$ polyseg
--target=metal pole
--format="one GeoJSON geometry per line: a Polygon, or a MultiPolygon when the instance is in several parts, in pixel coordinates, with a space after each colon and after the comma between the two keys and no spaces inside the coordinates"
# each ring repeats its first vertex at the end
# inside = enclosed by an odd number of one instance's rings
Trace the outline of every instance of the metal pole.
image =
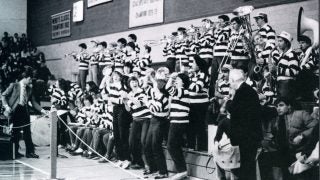
{"type": "Polygon", "coordinates": [[[56,179],[57,171],[57,119],[57,112],[58,111],[54,110],[50,112],[51,126],[51,131],[50,148],[50,161],[51,159],[50,168],[50,179],[56,179]]]}

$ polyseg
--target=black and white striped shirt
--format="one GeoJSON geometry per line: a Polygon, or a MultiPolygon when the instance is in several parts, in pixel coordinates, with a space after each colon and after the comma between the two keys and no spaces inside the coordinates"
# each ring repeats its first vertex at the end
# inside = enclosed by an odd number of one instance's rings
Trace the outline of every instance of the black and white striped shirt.
{"type": "Polygon", "coordinates": [[[146,104],[149,109],[149,110],[153,116],[160,117],[167,117],[169,114],[169,100],[167,97],[160,93],[156,93],[153,88],[149,87],[150,88],[147,88],[146,92],[148,96],[148,100],[147,104],[146,104]]]}
{"type": "Polygon", "coordinates": [[[277,68],[277,81],[282,80],[295,79],[298,74],[300,69],[297,55],[291,50],[293,49],[289,49],[287,52],[280,54],[280,57],[278,61],[277,68]]]}
{"type": "Polygon", "coordinates": [[[135,99],[134,101],[130,99],[129,99],[127,103],[131,110],[132,116],[134,120],[137,119],[142,119],[151,118],[151,114],[149,110],[143,102],[143,99],[146,95],[142,89],[138,89],[138,91],[136,92],[132,92],[134,91],[129,92],[129,96],[130,96],[134,99],[135,99]]]}
{"type": "Polygon", "coordinates": [[[167,43],[164,48],[163,51],[163,56],[167,57],[168,58],[175,58],[175,48],[174,44],[170,43],[170,44],[167,43]]]}
{"type": "Polygon", "coordinates": [[[191,74],[190,79],[191,82],[188,91],[189,89],[190,103],[192,104],[203,103],[207,103],[209,100],[208,96],[209,80],[209,76],[204,73],[199,71],[194,74],[191,74]]]}
{"type": "Polygon", "coordinates": [[[189,91],[185,89],[181,88],[177,88],[172,86],[167,89],[167,90],[172,98],[171,100],[170,109],[170,122],[173,123],[189,123],[189,118],[190,104],[189,91]]]}
{"type": "Polygon", "coordinates": [[[208,30],[204,35],[200,37],[199,42],[199,56],[202,58],[208,58],[212,59],[213,57],[213,53],[214,37],[213,30],[208,30]]]}
{"type": "Polygon", "coordinates": [[[267,42],[273,44],[277,43],[275,42],[276,40],[276,33],[274,29],[269,25],[268,24],[264,24],[258,31],[258,32],[264,40],[265,38],[267,42]]]}
{"type": "Polygon", "coordinates": [[[245,44],[243,43],[246,43],[243,38],[244,38],[244,35],[240,35],[239,37],[239,32],[233,31],[231,34],[228,45],[231,46],[235,43],[236,43],[234,50],[232,51],[231,60],[249,60],[249,55],[246,49],[245,48],[245,44]]]}
{"type": "Polygon", "coordinates": [[[184,40],[183,41],[177,42],[176,41],[175,48],[175,53],[177,61],[181,61],[182,64],[189,64],[189,61],[188,54],[190,50],[189,49],[189,45],[188,41],[184,40]]]}
{"type": "Polygon", "coordinates": [[[77,55],[75,59],[77,60],[75,61],[79,61],[79,70],[88,70],[88,69],[90,58],[89,54],[85,51],[80,52],[78,55],[77,55]]]}
{"type": "Polygon", "coordinates": [[[228,44],[231,33],[231,29],[229,27],[225,27],[221,29],[217,29],[214,36],[215,36],[215,39],[216,43],[214,47],[214,56],[221,57],[225,56],[228,48],[228,44]]]}

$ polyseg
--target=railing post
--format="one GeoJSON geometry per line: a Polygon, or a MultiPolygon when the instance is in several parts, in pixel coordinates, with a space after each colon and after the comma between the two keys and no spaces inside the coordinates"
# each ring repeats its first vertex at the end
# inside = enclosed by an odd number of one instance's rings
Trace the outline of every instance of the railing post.
{"type": "Polygon", "coordinates": [[[57,116],[57,112],[58,111],[54,110],[50,112],[51,127],[51,131],[50,148],[50,162],[51,160],[50,167],[50,179],[58,179],[56,178],[57,174],[57,123],[58,119],[57,116]]]}

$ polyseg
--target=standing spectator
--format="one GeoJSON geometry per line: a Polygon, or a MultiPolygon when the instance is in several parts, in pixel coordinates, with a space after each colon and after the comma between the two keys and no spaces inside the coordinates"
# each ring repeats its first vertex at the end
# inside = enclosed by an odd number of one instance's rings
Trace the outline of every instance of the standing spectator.
{"type": "Polygon", "coordinates": [[[275,45],[276,41],[276,36],[275,31],[268,23],[268,19],[267,14],[263,13],[259,13],[256,17],[255,15],[254,18],[258,27],[261,28],[258,31],[258,35],[259,33],[264,40],[268,43],[275,45]]]}
{"type": "Polygon", "coordinates": [[[26,147],[26,158],[39,158],[39,156],[35,154],[35,151],[31,135],[30,125],[28,125],[30,122],[30,116],[28,108],[28,101],[31,100],[33,107],[38,111],[44,114],[48,113],[43,109],[41,107],[35,100],[33,95],[31,86],[32,82],[32,68],[28,68],[22,73],[23,79],[16,83],[12,83],[2,94],[2,102],[6,110],[8,118],[9,118],[11,123],[13,123],[13,127],[26,126],[22,128],[15,128],[13,131],[13,142],[15,142],[15,151],[16,157],[22,157],[22,155],[18,152],[19,148],[19,135],[21,130],[23,130],[23,134],[26,147]]]}
{"type": "Polygon", "coordinates": [[[278,95],[281,97],[286,97],[290,99],[295,98],[296,94],[296,89],[295,85],[296,81],[296,76],[297,76],[299,72],[299,68],[298,57],[293,51],[291,47],[292,35],[284,31],[282,31],[278,36],[278,45],[279,49],[283,52],[280,55],[279,59],[276,59],[277,65],[277,85],[278,95]]]}
{"type": "Polygon", "coordinates": [[[262,133],[260,115],[260,105],[258,96],[255,90],[244,82],[246,78],[243,70],[238,69],[234,69],[230,71],[229,80],[232,94],[231,98],[232,102],[230,106],[229,111],[231,115],[231,124],[230,141],[233,146],[239,145],[240,150],[240,154],[241,164],[239,172],[239,180],[256,180],[255,168],[255,158],[257,153],[257,149],[259,145],[262,138],[262,133]]]}
{"type": "Polygon", "coordinates": [[[39,79],[43,80],[46,84],[47,83],[49,79],[52,75],[48,67],[47,67],[45,59],[41,59],[40,62],[40,66],[37,70],[38,78],[39,79]]]}

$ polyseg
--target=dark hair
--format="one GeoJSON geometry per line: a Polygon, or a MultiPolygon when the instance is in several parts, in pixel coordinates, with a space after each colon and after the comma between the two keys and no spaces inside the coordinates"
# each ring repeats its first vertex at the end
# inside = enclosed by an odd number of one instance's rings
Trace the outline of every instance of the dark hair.
{"type": "Polygon", "coordinates": [[[107,46],[107,42],[103,41],[99,43],[101,44],[100,45],[104,47],[105,49],[107,46]]]}
{"type": "Polygon", "coordinates": [[[116,41],[124,45],[125,47],[127,43],[127,40],[123,38],[121,38],[116,41]]]}
{"type": "Polygon", "coordinates": [[[129,34],[128,37],[129,37],[135,41],[137,40],[137,36],[134,34],[129,34]]]}
{"type": "Polygon", "coordinates": [[[298,41],[303,41],[307,43],[309,45],[311,45],[311,40],[308,36],[302,35],[298,37],[298,41]]]}
{"type": "Polygon", "coordinates": [[[288,40],[282,37],[278,36],[279,38],[283,39],[285,43],[288,47],[289,49],[291,46],[291,42],[288,40]]]}
{"type": "Polygon", "coordinates": [[[87,94],[85,95],[83,100],[88,100],[92,105],[93,103],[93,97],[89,94],[87,94]]]}
{"type": "Polygon", "coordinates": [[[129,44],[128,42],[126,46],[128,46],[132,48],[134,51],[135,47],[135,46],[134,42],[129,42],[129,44]]]}
{"type": "Polygon", "coordinates": [[[225,15],[222,15],[218,16],[218,19],[223,19],[225,23],[226,22],[230,20],[229,16],[225,15]]]}
{"type": "Polygon", "coordinates": [[[144,46],[148,53],[152,52],[151,51],[151,47],[147,45],[144,45],[144,46]]]}
{"type": "Polygon", "coordinates": [[[236,23],[241,25],[242,23],[241,19],[239,17],[235,17],[231,19],[231,22],[236,22],[236,23]]]}
{"type": "Polygon", "coordinates": [[[139,82],[138,78],[134,77],[136,76],[132,76],[128,78],[127,82],[127,86],[131,92],[131,90],[132,90],[130,86],[130,82],[132,81],[136,81],[139,82]]]}
{"type": "Polygon", "coordinates": [[[190,85],[190,81],[189,76],[184,73],[179,73],[178,76],[182,81],[183,83],[183,87],[184,89],[188,89],[189,85],[190,85]]]}
{"type": "Polygon", "coordinates": [[[132,71],[133,67],[132,63],[128,62],[125,62],[124,67],[128,67],[130,70],[130,74],[132,71]]]}
{"type": "Polygon", "coordinates": [[[88,83],[87,81],[87,85],[89,85],[89,92],[91,92],[95,94],[99,93],[99,88],[93,81],[89,81],[88,83]]]}
{"type": "Polygon", "coordinates": [[[60,89],[64,91],[64,92],[68,92],[67,83],[64,79],[60,78],[59,77],[58,81],[60,89]]]}
{"type": "Polygon", "coordinates": [[[84,49],[87,49],[87,45],[84,43],[82,43],[78,45],[80,47],[84,49]]]}
{"type": "Polygon", "coordinates": [[[28,66],[27,66],[22,74],[22,78],[26,78],[34,76],[33,75],[33,68],[32,68],[28,66]]]}

